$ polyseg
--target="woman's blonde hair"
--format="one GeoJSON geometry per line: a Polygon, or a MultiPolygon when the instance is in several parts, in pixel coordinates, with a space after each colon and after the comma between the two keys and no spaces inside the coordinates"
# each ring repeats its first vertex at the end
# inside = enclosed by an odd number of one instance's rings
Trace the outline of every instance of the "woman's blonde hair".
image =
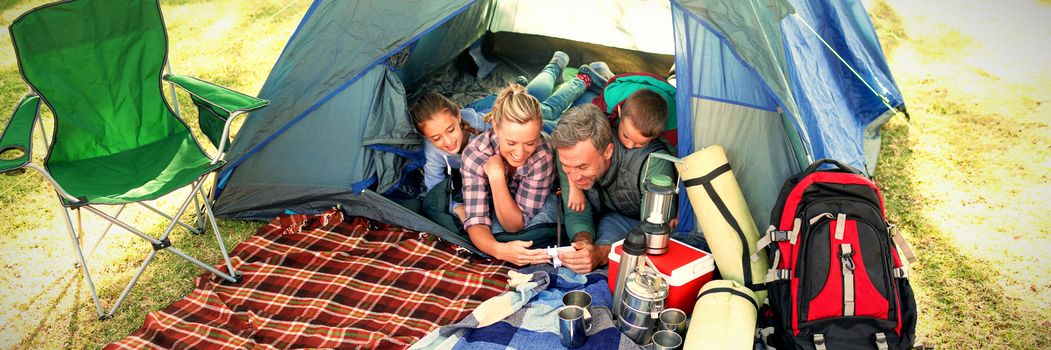
{"type": "Polygon", "coordinates": [[[539,101],[535,98],[527,93],[525,87],[517,84],[510,84],[499,92],[495,101],[491,112],[485,115],[485,121],[491,125],[498,126],[505,121],[523,124],[536,120],[539,121],[542,119],[539,101]]]}

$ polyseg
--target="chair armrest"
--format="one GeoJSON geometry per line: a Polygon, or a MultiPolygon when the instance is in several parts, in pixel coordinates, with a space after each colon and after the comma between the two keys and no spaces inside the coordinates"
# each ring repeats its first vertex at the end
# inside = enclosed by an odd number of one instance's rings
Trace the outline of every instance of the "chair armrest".
{"type": "Polygon", "coordinates": [[[240,114],[261,108],[269,104],[268,100],[258,98],[250,96],[207,82],[189,76],[179,75],[166,75],[165,79],[185,89],[190,94],[191,99],[198,109],[198,119],[201,130],[209,140],[221,153],[229,142],[228,138],[231,116],[240,114]]]}
{"type": "Polygon", "coordinates": [[[31,153],[32,133],[35,121],[37,117],[41,98],[35,95],[27,95],[20,101],[0,138],[0,173],[5,173],[23,168],[31,159],[31,153]],[[21,155],[16,154],[21,151],[21,155]]]}
{"type": "Polygon", "coordinates": [[[248,112],[265,106],[269,104],[268,100],[258,98],[243,94],[239,92],[189,76],[172,74],[165,76],[165,79],[183,88],[197,99],[213,108],[217,108],[226,114],[225,117],[236,112],[248,112]]]}

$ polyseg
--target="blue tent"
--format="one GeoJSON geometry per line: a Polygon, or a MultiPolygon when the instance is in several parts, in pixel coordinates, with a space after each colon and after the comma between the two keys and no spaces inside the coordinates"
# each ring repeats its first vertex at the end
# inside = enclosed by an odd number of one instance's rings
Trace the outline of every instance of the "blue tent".
{"type": "MultiPolygon", "coordinates": [[[[677,97],[680,130],[679,153],[684,155],[713,144],[723,144],[757,225],[765,226],[780,186],[787,177],[799,172],[815,159],[833,158],[869,172],[874,171],[879,151],[881,126],[905,105],[891,74],[875,32],[861,1],[783,0],[711,0],[707,1],[672,1],[672,9],[676,42],[676,63],[678,72],[677,97]]],[[[680,231],[695,227],[691,210],[681,210],[680,231]]],[[[681,195],[680,208],[690,208],[687,199],[681,195]]]]}
{"type": "MultiPolygon", "coordinates": [[[[765,225],[781,183],[815,159],[833,157],[871,172],[878,152],[880,126],[904,104],[886,63],[875,32],[860,1],[778,0],[677,0],[591,1],[569,7],[551,0],[399,0],[383,1],[315,0],[276,62],[259,95],[271,101],[269,108],[254,113],[243,125],[227,157],[231,162],[219,175],[216,209],[219,215],[238,218],[268,218],[286,211],[315,212],[337,203],[354,209],[354,213],[433,233],[470,247],[465,241],[380,195],[402,188],[405,174],[419,166],[421,139],[414,134],[406,116],[405,97],[480,43],[484,51],[504,56],[504,66],[543,64],[554,49],[570,52],[572,57],[608,61],[615,71],[646,71],[662,74],[673,61],[677,69],[679,155],[714,144],[724,145],[756,222],[765,225]],[[579,15],[581,7],[591,9],[588,16],[579,15]]],[[[682,231],[694,228],[692,213],[682,195],[680,209],[682,231]]]]}

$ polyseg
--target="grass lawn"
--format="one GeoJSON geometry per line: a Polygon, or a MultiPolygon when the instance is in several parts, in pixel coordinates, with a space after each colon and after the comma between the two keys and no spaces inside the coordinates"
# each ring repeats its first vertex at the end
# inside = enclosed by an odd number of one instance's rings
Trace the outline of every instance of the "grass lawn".
{"type": "MultiPolygon", "coordinates": [[[[1051,216],[1044,214],[1051,206],[1051,65],[1045,42],[1051,35],[1051,0],[1013,0],[1001,3],[976,0],[940,1],[884,0],[867,2],[891,67],[908,104],[911,119],[895,118],[884,128],[883,148],[875,178],[884,190],[891,218],[900,225],[921,259],[912,268],[912,280],[921,310],[919,336],[924,343],[942,349],[1026,349],[1051,347],[1051,269],[1041,266],[1051,254],[1051,216]]],[[[0,336],[0,348],[95,348],[121,338],[140,327],[147,312],[159,310],[188,293],[201,270],[169,254],[160,254],[114,318],[100,323],[78,269],[53,191],[35,172],[14,176],[0,176],[0,336]]],[[[170,41],[170,58],[175,72],[197,76],[253,95],[258,91],[282,47],[311,1],[305,0],[216,1],[162,0],[170,41]]],[[[150,248],[140,239],[115,227],[88,259],[105,306],[112,303],[150,248]]],[[[6,30],[0,33],[0,125],[5,125],[17,100],[25,93],[6,30]]],[[[194,236],[176,231],[171,240],[205,262],[221,261],[212,236],[194,236]]],[[[255,231],[259,223],[219,220],[229,248],[255,231]]],[[[18,15],[45,2],[0,0],[0,25],[7,26],[18,15]]],[[[140,207],[131,207],[120,216],[157,232],[165,223],[140,207]]],[[[84,213],[84,247],[89,250],[105,226],[105,221],[84,213]]],[[[167,209],[176,205],[174,196],[156,204],[167,209]]],[[[52,127],[50,114],[43,114],[47,130],[52,127]]],[[[182,111],[192,110],[184,93],[182,111]]],[[[43,141],[38,132],[34,140],[39,151],[43,141]]]]}

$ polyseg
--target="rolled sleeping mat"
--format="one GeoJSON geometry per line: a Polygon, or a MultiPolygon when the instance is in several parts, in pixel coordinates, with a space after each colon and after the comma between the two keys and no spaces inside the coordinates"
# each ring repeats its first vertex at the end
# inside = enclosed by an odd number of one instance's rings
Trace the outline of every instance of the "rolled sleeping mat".
{"type": "Polygon", "coordinates": [[[752,290],[732,280],[716,280],[708,283],[701,289],[693,312],[684,343],[683,349],[752,349],[755,336],[758,307],[758,299],[752,290]]]}
{"type": "MultiPolygon", "coordinates": [[[[726,153],[721,145],[714,145],[697,151],[684,158],[676,164],[701,229],[713,255],[718,269],[723,279],[729,279],[751,288],[763,285],[769,266],[767,254],[756,254],[756,244],[760,236],[741,190],[727,159],[726,153]]],[[[766,299],[766,291],[760,291],[755,294],[761,302],[766,299]]]]}

